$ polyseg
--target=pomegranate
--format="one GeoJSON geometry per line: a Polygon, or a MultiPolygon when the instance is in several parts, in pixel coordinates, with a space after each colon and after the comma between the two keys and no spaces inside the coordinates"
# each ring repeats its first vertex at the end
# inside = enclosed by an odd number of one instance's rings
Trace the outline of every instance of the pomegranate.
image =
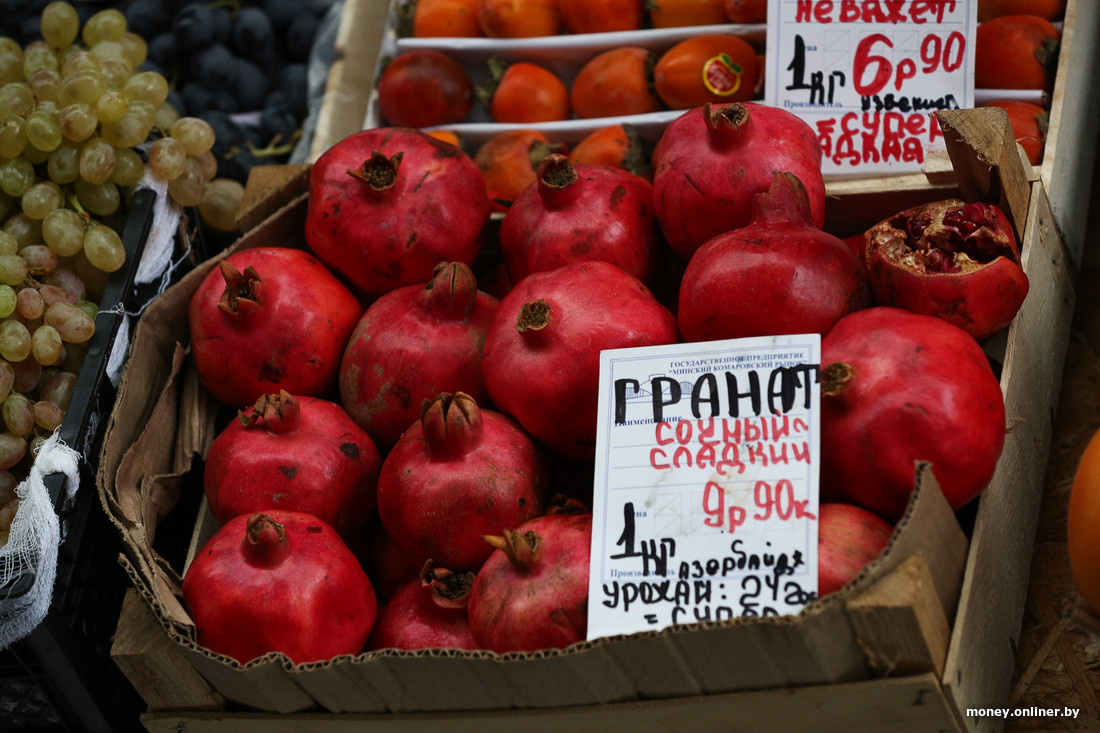
{"type": "Polygon", "coordinates": [[[679,341],[675,318],[638,279],[609,263],[592,261],[571,264],[551,271],[531,274],[516,284],[501,302],[487,337],[483,359],[484,380],[495,405],[515,418],[530,434],[564,455],[587,459],[594,457],[596,433],[600,350],[673,343],[679,341]]]}
{"type": "Polygon", "coordinates": [[[500,653],[560,648],[585,640],[587,632],[587,612],[592,514],[558,513],[535,518],[514,530],[485,539],[496,548],[477,575],[469,596],[467,610],[471,630],[480,647],[500,653]]]}
{"type": "Polygon", "coordinates": [[[282,652],[295,664],[324,660],[343,654],[358,654],[365,645],[376,619],[377,603],[371,583],[350,550],[333,528],[311,514],[276,510],[235,517],[220,528],[195,557],[182,582],[184,603],[195,625],[197,643],[243,664],[270,652],[282,652]]]}
{"type": "Polygon", "coordinates": [[[205,277],[189,303],[189,318],[192,352],[202,384],[219,401],[238,408],[249,406],[263,395],[284,390],[299,396],[324,396],[335,392],[341,354],[363,310],[356,298],[317,258],[302,249],[268,247],[245,250],[229,255],[205,277]]]}
{"type": "Polygon", "coordinates": [[[684,113],[668,125],[654,150],[653,191],[657,217],[672,249],[688,260],[701,245],[718,234],[750,224],[752,196],[768,190],[776,173],[789,172],[796,176],[807,189],[813,226],[821,228],[825,220],[825,189],[821,169],[822,151],[816,135],[807,123],[783,109],[750,102],[719,105],[707,104],[684,113]]]}
{"type": "Polygon", "coordinates": [[[567,156],[555,153],[548,156],[540,164],[535,185],[529,187],[512,203],[501,224],[500,241],[505,264],[513,283],[531,273],[552,270],[575,261],[600,260],[614,264],[651,286],[660,271],[665,244],[653,210],[652,186],[644,179],[623,169],[598,165],[572,164],[567,156]]]}
{"type": "Polygon", "coordinates": [[[384,452],[389,450],[408,427],[419,418],[421,402],[443,391],[462,391],[485,403],[488,399],[480,370],[483,346],[498,300],[479,290],[472,270],[464,263],[441,263],[427,284],[401,287],[382,296],[367,308],[349,340],[340,368],[340,400],[354,420],[367,430],[384,452]]]}
{"type": "Polygon", "coordinates": [[[1005,411],[1001,387],[978,343],[961,329],[943,319],[880,305],[847,315],[822,339],[821,406],[821,493],[827,500],[852,502],[893,521],[901,517],[912,491],[917,462],[927,461],[950,506],[956,510],[978,496],[990,482],[1005,439],[1005,411]]]}
{"type": "Polygon", "coordinates": [[[870,287],[864,266],[844,241],[820,230],[811,223],[809,200],[799,179],[790,173],[778,173],[766,193],[754,195],[751,224],[717,236],[705,243],[688,262],[679,290],[678,325],[685,341],[699,341],[756,336],[808,333],[825,334],[845,314],[871,305],[870,287]]]}
{"type": "Polygon", "coordinates": [[[874,513],[853,504],[826,502],[819,504],[818,522],[819,526],[818,559],[818,598],[822,597],[841,589],[861,573],[864,567],[879,556],[889,542],[894,527],[874,513]]]}
{"type": "Polygon", "coordinates": [[[357,425],[339,404],[318,398],[294,396],[284,392],[261,396],[252,408],[244,411],[214,439],[207,454],[204,472],[204,490],[212,513],[221,524],[238,515],[272,508],[312,513],[344,535],[366,522],[375,510],[377,480],[383,458],[368,434],[357,425]]]}
{"type": "Polygon", "coordinates": [[[378,488],[378,508],[380,520],[393,540],[419,564],[430,560],[449,569],[476,571],[492,551],[480,537],[516,527],[542,512],[544,497],[544,468],[534,442],[507,416],[480,408],[471,396],[460,393],[443,393],[424,405],[422,416],[401,437],[383,463],[378,488]]]}
{"type": "Polygon", "coordinates": [[[1022,268],[1017,240],[1007,216],[994,204],[947,199],[910,208],[878,223],[865,234],[865,256],[876,303],[942,318],[965,330],[979,341],[985,340],[1009,324],[1023,303],[1029,288],[1029,281],[1022,268]]]}
{"type": "Polygon", "coordinates": [[[489,217],[489,203],[478,166],[457,147],[413,128],[375,128],[352,134],[326,150],[312,166],[305,236],[310,249],[324,262],[366,296],[375,298],[398,287],[429,281],[436,265],[443,260],[472,264],[482,246],[489,217]]]}
{"type": "Polygon", "coordinates": [[[367,644],[369,650],[388,648],[411,650],[430,648],[452,648],[472,650],[479,648],[470,631],[466,608],[468,595],[474,579],[473,572],[457,573],[434,567],[430,562],[425,564],[420,577],[402,585],[388,601],[380,608],[376,622],[367,644]]]}

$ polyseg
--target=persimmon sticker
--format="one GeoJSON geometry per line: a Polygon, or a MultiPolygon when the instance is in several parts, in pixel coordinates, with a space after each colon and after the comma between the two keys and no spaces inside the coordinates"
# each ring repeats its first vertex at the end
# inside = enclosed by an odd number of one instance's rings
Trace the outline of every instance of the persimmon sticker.
{"type": "Polygon", "coordinates": [[[702,74],[704,86],[711,92],[720,96],[728,96],[734,94],[740,89],[743,70],[741,66],[733,61],[728,54],[720,54],[707,60],[703,65],[702,74]]]}
{"type": "Polygon", "coordinates": [[[973,48],[976,26],[976,3],[963,0],[770,0],[769,9],[765,102],[796,114],[812,126],[823,146],[823,172],[828,175],[919,171],[930,153],[945,149],[933,111],[974,107],[973,48]]]}
{"type": "Polygon", "coordinates": [[[738,617],[795,613],[817,596],[818,427],[820,336],[809,334],[602,351],[596,462],[593,498],[594,517],[588,624],[589,638],[663,628],[669,625],[738,617]]]}

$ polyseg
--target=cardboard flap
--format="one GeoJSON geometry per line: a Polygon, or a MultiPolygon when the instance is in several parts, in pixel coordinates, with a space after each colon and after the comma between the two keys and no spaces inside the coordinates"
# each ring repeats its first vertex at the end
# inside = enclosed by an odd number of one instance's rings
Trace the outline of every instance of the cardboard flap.
{"type": "Polygon", "coordinates": [[[933,578],[936,592],[948,618],[952,618],[958,605],[968,550],[968,539],[936,481],[931,463],[921,463],[916,466],[915,489],[905,513],[899,521],[889,544],[880,557],[869,566],[849,585],[856,594],[869,588],[887,574],[918,553],[923,555],[933,578]]]}

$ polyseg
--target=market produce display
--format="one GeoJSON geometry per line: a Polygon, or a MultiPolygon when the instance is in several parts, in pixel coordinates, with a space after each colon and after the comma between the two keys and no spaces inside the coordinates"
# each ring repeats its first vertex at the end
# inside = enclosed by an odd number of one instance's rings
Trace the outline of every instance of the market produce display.
{"type": "MultiPolygon", "coordinates": [[[[321,389],[374,438],[382,457],[375,519],[345,541],[359,550],[378,601],[416,610],[410,636],[391,620],[368,647],[417,648],[413,639],[468,648],[458,598],[443,601],[431,589],[446,579],[473,574],[465,614],[475,647],[503,652],[566,646],[584,639],[591,487],[562,482],[554,466],[564,460],[591,466],[595,441],[599,351],[603,349],[740,335],[721,331],[721,324],[765,324],[764,334],[816,332],[822,335],[822,497],[831,508],[822,512],[822,596],[848,584],[883,549],[910,497],[918,461],[929,462],[953,509],[973,501],[988,484],[1004,443],[1006,415],[1000,385],[979,342],[990,335],[956,326],[955,312],[898,308],[881,300],[868,273],[880,265],[887,223],[912,251],[902,259],[935,264],[938,272],[972,268],[988,278],[953,278],[986,302],[999,289],[1016,287],[1019,247],[1003,215],[985,203],[944,200],[919,211],[883,212],[883,223],[850,243],[822,230],[824,199],[817,143],[785,114],[752,103],[706,104],[671,123],[656,147],[656,182],[710,180],[721,195],[699,196],[701,184],[692,185],[694,216],[716,230],[695,235],[700,246],[675,253],[662,232],[697,223],[682,221],[680,207],[658,205],[656,186],[620,167],[573,163],[564,155],[550,152],[498,222],[500,250],[485,247],[484,232],[492,227],[488,192],[472,158],[451,143],[410,128],[377,128],[351,135],[322,155],[312,172],[304,237],[308,246],[335,258],[335,242],[359,242],[342,248],[332,272],[352,284],[365,306],[356,332],[333,337],[343,348],[340,389],[321,389]],[[749,187],[729,190],[727,179],[743,179],[734,165],[717,166],[698,139],[724,126],[748,137],[742,147],[755,155],[749,187]],[[638,265],[637,240],[649,241],[665,254],[642,269],[684,274],[666,290],[652,290],[625,268],[638,265]],[[441,261],[429,271],[422,249],[437,241],[460,247],[464,261],[441,261]],[[500,300],[479,290],[481,275],[504,267],[507,277],[494,281],[500,300]],[[768,294],[812,293],[801,303],[773,303],[753,290],[760,284],[768,294]],[[729,269],[733,291],[695,281],[729,269]],[[680,319],[657,298],[679,285],[680,319]],[[822,293],[841,293],[833,309],[807,284],[820,277],[822,293]],[[766,276],[745,264],[756,249],[765,252],[766,276]],[[437,638],[423,618],[447,619],[437,638]],[[436,233],[439,220],[462,221],[447,227],[448,238],[436,233]],[[721,263],[727,246],[750,248],[721,263]],[[621,241],[603,238],[613,230],[632,232],[621,241]],[[465,193],[445,188],[446,181],[462,180],[465,193]],[[748,304],[762,309],[751,317],[735,310],[748,304]],[[800,256],[783,257],[783,247],[795,247],[800,256]],[[784,133],[751,135],[772,126],[784,133]]],[[[236,289],[215,267],[191,304],[224,319],[217,303],[236,289]]],[[[261,247],[231,254],[232,271],[260,271],[270,251],[261,247]]],[[[324,298],[308,306],[298,298],[296,312],[335,310],[324,298]]],[[[269,508],[260,496],[239,515],[265,515],[269,508]]],[[[279,370],[268,369],[264,390],[283,389],[279,370]]],[[[289,398],[270,395],[259,402],[266,414],[289,398]]],[[[284,471],[290,459],[271,454],[259,458],[284,471]]],[[[229,407],[239,407],[240,385],[220,399],[229,407]]],[[[1027,290],[1021,292],[1004,310],[1010,321],[1027,290]]],[[[236,309],[247,314],[259,307],[246,298],[236,309]]]]}
{"type": "MultiPolygon", "coordinates": [[[[943,199],[916,208],[866,207],[846,231],[825,230],[829,209],[814,130],[762,104],[763,32],[767,3],[759,0],[397,0],[410,11],[410,38],[442,41],[379,58],[367,128],[333,145],[312,165],[307,209],[300,175],[276,195],[299,194],[224,255],[207,262],[171,370],[182,390],[179,445],[192,463],[143,480],[157,491],[182,477],[184,523],[203,500],[185,561],[146,552],[136,531],[176,499],[142,497],[123,538],[141,552],[122,558],[143,592],[152,572],[154,601],[169,600],[171,641],[200,656],[219,695],[222,675],[246,681],[223,701],[228,713],[264,707],[247,678],[268,672],[272,687],[301,683],[304,701],[278,700],[291,713],[361,705],[349,690],[316,688],[315,677],[391,670],[404,688],[407,666],[440,660],[471,668],[590,659],[623,642],[627,655],[650,640],[586,644],[598,356],[603,349],[813,331],[823,338],[817,585],[807,617],[824,617],[898,573],[887,548],[911,550],[912,526],[956,529],[938,487],[969,535],[974,513],[999,506],[1005,482],[975,507],[993,474],[1015,469],[1022,440],[1006,429],[1009,367],[996,354],[1031,328],[1027,317],[1012,324],[1031,290],[1047,291],[1033,238],[1023,252],[1023,213],[1000,178],[983,200],[943,199]],[[551,40],[619,34],[631,40],[564,64],[551,40]],[[684,41],[652,43],[645,34],[666,29],[684,41]],[[272,224],[297,224],[284,249],[272,224]]],[[[285,161],[303,128],[306,57],[327,2],[128,0],[109,12],[75,0],[43,4],[37,39],[0,40],[0,77],[9,71],[32,95],[0,78],[0,110],[27,109],[0,122],[0,317],[8,287],[13,315],[0,319],[2,454],[10,433],[27,453],[64,415],[73,372],[65,368],[91,334],[98,283],[124,263],[111,257],[136,173],[165,181],[173,202],[195,209],[197,225],[231,233],[252,167],[285,161]],[[87,54],[54,44],[71,6],[84,32],[74,38],[87,54]],[[4,350],[18,326],[27,330],[29,375],[4,350]],[[26,159],[36,178],[19,196],[8,193],[20,170],[26,159]],[[54,135],[58,153],[35,159],[54,135]]],[[[1021,11],[1011,0],[980,2],[981,50],[1015,134],[1032,165],[1042,165],[1047,105],[1064,4],[1017,24],[1044,30],[1037,44],[998,28],[1021,11]]],[[[729,629],[803,634],[803,618],[726,625],[723,606],[704,628],[673,629],[671,647],[729,629]]],[[[1086,498],[1078,501],[1070,537],[1083,593],[1091,586],[1086,498]]],[[[16,510],[17,471],[0,471],[0,532],[16,510]]],[[[936,558],[934,590],[956,623],[936,558]]],[[[874,202],[922,200],[904,189],[874,202]]],[[[104,506],[116,499],[113,457],[104,506]]],[[[439,710],[459,710],[442,692],[439,710]]],[[[640,687],[631,669],[621,684],[640,687]]]]}

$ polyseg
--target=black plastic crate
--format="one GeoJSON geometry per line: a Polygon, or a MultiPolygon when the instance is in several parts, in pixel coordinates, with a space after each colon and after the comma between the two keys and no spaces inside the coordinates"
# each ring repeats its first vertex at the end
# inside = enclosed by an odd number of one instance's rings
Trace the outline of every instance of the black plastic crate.
{"type": "MultiPolygon", "coordinates": [[[[119,538],[102,511],[95,490],[95,463],[102,434],[100,427],[116,396],[105,370],[126,311],[134,306],[134,274],[150,230],[156,194],[149,189],[136,191],[121,235],[127,254],[127,264],[109,279],[99,305],[101,309],[60,433],[60,439],[79,453],[80,488],[71,506],[64,507],[63,474],[45,476],[45,485],[62,522],[63,541],[59,550],[53,599],[46,619],[26,637],[0,652],[0,731],[84,731],[109,733],[139,729],[140,698],[110,658],[110,645],[129,580],[116,559],[122,550],[119,538]]],[[[0,590],[0,600],[27,593],[35,578],[25,574],[0,590]]]]}

